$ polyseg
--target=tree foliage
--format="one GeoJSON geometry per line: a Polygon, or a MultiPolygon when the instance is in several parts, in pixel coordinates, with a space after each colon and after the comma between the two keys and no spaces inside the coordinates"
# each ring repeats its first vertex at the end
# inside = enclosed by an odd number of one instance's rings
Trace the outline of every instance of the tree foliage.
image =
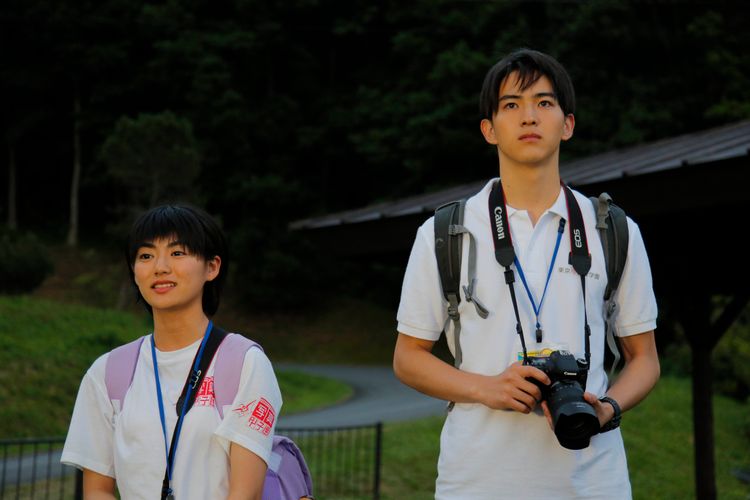
{"type": "Polygon", "coordinates": [[[134,120],[126,116],[119,119],[112,132],[106,139],[101,149],[100,158],[107,166],[107,171],[118,184],[126,188],[128,205],[143,209],[154,205],[166,197],[176,199],[189,197],[194,188],[194,182],[200,171],[200,157],[190,122],[167,111],[159,114],[139,114],[134,120]]]}
{"type": "MultiPolygon", "coordinates": [[[[508,51],[525,45],[553,54],[569,69],[577,90],[576,135],[562,147],[563,160],[675,135],[750,117],[750,64],[748,15],[739,2],[646,2],[635,0],[588,2],[534,1],[471,2],[452,0],[383,1],[293,0],[281,3],[236,0],[220,4],[198,0],[63,2],[9,0],[0,6],[0,96],[5,104],[0,133],[13,146],[18,168],[18,216],[22,225],[56,234],[57,226],[65,226],[68,198],[61,186],[70,186],[72,103],[77,95],[82,101],[81,127],[83,167],[80,203],[83,235],[98,235],[112,213],[95,209],[112,203],[136,203],[124,194],[140,183],[141,204],[191,186],[210,211],[220,215],[240,255],[254,255],[253,261],[238,262],[238,272],[265,283],[299,274],[309,264],[286,229],[288,221],[495,175],[497,160],[478,132],[478,94],[485,71],[508,51]],[[183,130],[176,122],[192,124],[194,141],[160,159],[141,153],[112,153],[109,138],[123,136],[132,122],[117,122],[124,116],[156,116],[167,108],[172,111],[173,131],[183,130]],[[185,162],[178,170],[175,158],[182,154],[185,162]],[[38,196],[46,199],[44,209],[39,211],[38,196]],[[166,182],[181,184],[169,191],[166,182]]],[[[159,148],[159,132],[155,132],[148,148],[159,148]]]]}
{"type": "Polygon", "coordinates": [[[53,265],[44,245],[37,237],[30,233],[23,233],[16,231],[0,229],[0,293],[22,293],[31,292],[43,282],[45,278],[53,272],[53,265]]]}

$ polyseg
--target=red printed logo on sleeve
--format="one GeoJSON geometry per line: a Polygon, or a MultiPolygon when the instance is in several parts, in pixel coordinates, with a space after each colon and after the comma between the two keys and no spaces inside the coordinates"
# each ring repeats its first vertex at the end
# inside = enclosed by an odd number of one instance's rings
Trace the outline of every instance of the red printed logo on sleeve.
{"type": "Polygon", "coordinates": [[[275,419],[275,412],[272,405],[264,397],[259,400],[253,400],[246,404],[236,407],[233,411],[239,418],[249,416],[247,420],[247,426],[267,436],[271,433],[275,419]]]}
{"type": "Polygon", "coordinates": [[[195,401],[195,406],[215,406],[215,402],[214,383],[213,377],[206,376],[203,380],[201,385],[197,393],[195,401]]]}
{"type": "Polygon", "coordinates": [[[244,416],[251,411],[252,405],[258,400],[252,400],[252,401],[245,405],[241,405],[233,410],[233,412],[237,414],[238,416],[242,417],[244,416]]]}
{"type": "Polygon", "coordinates": [[[248,426],[264,435],[269,435],[273,426],[275,419],[275,413],[273,407],[265,398],[261,398],[255,406],[248,420],[248,426]]]}

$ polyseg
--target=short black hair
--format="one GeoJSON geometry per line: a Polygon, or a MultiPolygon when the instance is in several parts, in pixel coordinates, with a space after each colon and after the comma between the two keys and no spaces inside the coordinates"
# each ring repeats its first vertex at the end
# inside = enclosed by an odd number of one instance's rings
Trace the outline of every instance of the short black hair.
{"type": "MultiPolygon", "coordinates": [[[[135,278],[133,268],[138,251],[143,245],[162,238],[174,238],[186,247],[187,251],[206,260],[210,260],[217,256],[221,259],[219,274],[211,281],[205,283],[202,300],[203,311],[208,316],[213,316],[218,309],[222,290],[227,276],[229,265],[228,245],[226,237],[216,221],[203,210],[186,204],[171,204],[154,207],[140,215],[134,223],[129,233],[126,250],[126,259],[132,284],[135,278]]],[[[148,311],[152,314],[152,308],[143,298],[136,286],[137,300],[142,302],[148,311]]]]}
{"type": "Polygon", "coordinates": [[[531,86],[544,75],[550,80],[559,105],[566,116],[575,112],[575,94],[571,78],[563,66],[551,56],[538,51],[526,48],[522,48],[514,51],[495,64],[488,72],[484,80],[480,95],[480,110],[481,118],[491,120],[499,107],[499,90],[504,80],[515,71],[517,75],[521,91],[525,90],[531,86]]]}

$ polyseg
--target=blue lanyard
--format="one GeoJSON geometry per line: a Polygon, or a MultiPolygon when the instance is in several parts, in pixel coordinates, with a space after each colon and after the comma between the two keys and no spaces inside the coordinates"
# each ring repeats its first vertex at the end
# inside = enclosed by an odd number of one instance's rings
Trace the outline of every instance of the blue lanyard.
{"type": "MultiPolygon", "coordinates": [[[[170,458],[169,447],[167,441],[167,436],[164,407],[154,340],[152,333],[151,344],[151,348],[155,379],[159,412],[165,447],[165,453],[167,465],[167,476],[170,483],[172,478],[172,470],[182,425],[188,404],[192,395],[192,384],[188,384],[187,393],[181,410],[173,437],[173,451],[170,458]]],[[[198,373],[198,369],[209,334],[212,328],[212,322],[210,319],[204,335],[190,375],[198,373]]]]}
{"type": "Polygon", "coordinates": [[[539,316],[550,280],[560,245],[562,236],[566,222],[564,218],[561,218],[560,221],[556,243],[554,250],[542,296],[537,306],[532,293],[527,283],[521,264],[517,257],[514,257],[514,261],[520,277],[529,298],[536,317],[536,341],[541,343],[542,337],[542,331],[539,316]]]}
{"type": "MultiPolygon", "coordinates": [[[[507,208],[501,182],[499,180],[492,189],[488,198],[489,221],[492,233],[496,261],[505,269],[504,273],[505,281],[508,286],[516,319],[516,330],[523,350],[524,364],[529,363],[515,292],[515,274],[511,267],[515,263],[523,279],[524,284],[537,316],[537,327],[536,336],[537,342],[541,342],[542,336],[541,327],[539,323],[539,313],[522,272],[520,264],[516,258],[507,216],[507,208]]],[[[570,232],[571,250],[569,256],[569,262],[580,277],[583,297],[585,357],[587,363],[590,363],[590,329],[587,317],[586,301],[585,278],[591,267],[591,256],[588,251],[585,226],[580,208],[574,194],[565,184],[561,183],[565,198],[568,211],[568,220],[571,225],[570,232]]],[[[557,242],[548,274],[544,292],[545,294],[549,282],[566,220],[561,219],[557,242]]]]}

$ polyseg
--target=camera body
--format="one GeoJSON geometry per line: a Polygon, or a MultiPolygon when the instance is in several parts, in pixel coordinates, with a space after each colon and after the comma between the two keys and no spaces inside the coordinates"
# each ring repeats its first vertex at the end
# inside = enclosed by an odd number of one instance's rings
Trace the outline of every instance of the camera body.
{"type": "Polygon", "coordinates": [[[528,379],[539,386],[542,392],[542,399],[546,401],[552,416],[554,431],[559,442],[563,447],[574,450],[586,448],[589,444],[591,436],[599,433],[599,421],[594,409],[583,397],[589,367],[587,362],[582,359],[576,359],[570,352],[562,350],[551,351],[550,356],[542,357],[528,356],[524,364],[540,369],[550,378],[551,382],[549,386],[545,385],[533,378],[528,379]]]}

